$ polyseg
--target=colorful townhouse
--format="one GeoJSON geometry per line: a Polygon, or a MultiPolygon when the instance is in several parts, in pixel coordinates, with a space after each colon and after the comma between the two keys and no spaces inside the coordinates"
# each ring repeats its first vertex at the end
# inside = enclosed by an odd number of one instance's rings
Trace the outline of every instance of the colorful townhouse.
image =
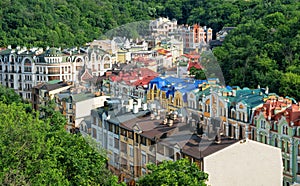
{"type": "Polygon", "coordinates": [[[130,64],[129,64],[123,68],[121,72],[117,75],[111,75],[110,78],[110,90],[111,96],[121,98],[133,98],[142,100],[142,102],[146,103],[146,99],[148,86],[149,82],[154,78],[158,76],[159,75],[155,72],[147,68],[139,68],[134,65],[130,64]]]}
{"type": "Polygon", "coordinates": [[[150,81],[148,90],[147,97],[148,102],[158,101],[162,107],[163,108],[169,111],[173,111],[186,106],[187,104],[187,93],[196,89],[202,84],[206,84],[207,80],[196,80],[188,78],[179,78],[168,76],[170,77],[157,77],[150,81]]]}
{"type": "Polygon", "coordinates": [[[252,139],[281,149],[282,155],[282,160],[284,167],[283,173],[284,177],[283,182],[283,186],[287,186],[291,185],[296,182],[299,183],[300,181],[300,114],[300,110],[299,103],[296,103],[294,99],[290,98],[283,98],[274,94],[265,98],[265,103],[260,107],[256,110],[251,124],[252,139]]]}
{"type": "Polygon", "coordinates": [[[190,127],[190,123],[181,116],[175,112],[170,113],[162,112],[158,115],[154,115],[153,112],[145,107],[140,108],[135,104],[132,110],[128,111],[122,108],[124,104],[121,99],[107,99],[103,107],[91,110],[91,118],[86,122],[90,124],[91,128],[87,129],[83,125],[81,130],[91,130],[91,135],[98,143],[102,147],[107,150],[109,167],[115,174],[119,175],[121,180],[129,181],[137,178],[147,173],[147,164],[152,163],[158,164],[164,160],[177,160],[181,158],[188,158],[193,162],[197,163],[201,169],[209,173],[209,184],[220,184],[220,176],[229,177],[234,171],[236,177],[226,181],[222,181],[223,185],[232,185],[237,182],[246,184],[255,183],[271,183],[277,185],[281,183],[282,179],[282,163],[280,150],[267,145],[248,140],[242,141],[222,136],[219,140],[215,140],[194,132],[190,127]],[[257,151],[264,151],[264,154],[258,154],[257,151]],[[270,161],[265,161],[265,159],[270,159],[270,161]],[[253,174],[253,170],[258,170],[253,174]],[[264,173],[268,172],[267,177],[264,173]]]}

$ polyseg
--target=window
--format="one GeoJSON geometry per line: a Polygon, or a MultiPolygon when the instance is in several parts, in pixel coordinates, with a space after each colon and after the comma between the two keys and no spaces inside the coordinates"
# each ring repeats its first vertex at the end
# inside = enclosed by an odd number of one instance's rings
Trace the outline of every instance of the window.
{"type": "Polygon", "coordinates": [[[96,117],[93,117],[93,124],[96,125],[96,117]]]}
{"type": "Polygon", "coordinates": [[[288,135],[288,127],[287,126],[283,126],[282,129],[282,133],[286,135],[288,135]]]}
{"type": "Polygon", "coordinates": [[[142,168],[142,175],[145,175],[146,173],[146,169],[142,168]]]}
{"type": "Polygon", "coordinates": [[[113,144],[113,139],[111,138],[108,139],[109,143],[109,147],[110,145],[112,148],[113,144]]]}
{"type": "Polygon", "coordinates": [[[298,156],[300,156],[300,144],[298,144],[298,156]]]}
{"type": "Polygon", "coordinates": [[[145,137],[141,137],[141,144],[146,145],[144,146],[148,145],[146,143],[146,138],[145,137]]]}
{"type": "Polygon", "coordinates": [[[127,144],[123,142],[121,142],[121,152],[125,153],[126,155],[127,153],[127,144]]]}
{"type": "Polygon", "coordinates": [[[290,171],[290,162],[291,161],[287,160],[287,164],[286,168],[287,166],[287,171],[290,171]]]}
{"type": "Polygon", "coordinates": [[[130,170],[131,174],[134,174],[134,168],[133,163],[130,163],[130,170]]]}
{"type": "Polygon", "coordinates": [[[142,153],[142,165],[146,165],[147,161],[146,160],[146,154],[143,150],[142,153]]]}
{"type": "Polygon", "coordinates": [[[122,136],[127,137],[127,133],[125,129],[121,129],[121,135],[124,135],[122,136]]]}
{"type": "Polygon", "coordinates": [[[97,130],[94,128],[93,127],[92,134],[93,138],[97,139],[97,130]]]}
{"type": "Polygon", "coordinates": [[[281,142],[282,152],[285,152],[285,143],[283,139],[281,142]]]}
{"type": "Polygon", "coordinates": [[[121,166],[123,169],[127,169],[127,159],[123,158],[121,158],[121,166]]]}
{"type": "Polygon", "coordinates": [[[174,158],[174,150],[171,148],[166,146],[165,148],[166,152],[166,156],[172,158],[174,158]]]}
{"type": "Polygon", "coordinates": [[[119,164],[119,157],[117,153],[114,153],[114,162],[117,167],[119,164]]]}
{"type": "Polygon", "coordinates": [[[119,140],[116,138],[114,138],[114,147],[117,149],[119,149],[119,140]]]}
{"type": "Polygon", "coordinates": [[[262,130],[263,129],[267,128],[266,127],[265,124],[265,120],[261,120],[260,122],[262,130]]]}
{"type": "Polygon", "coordinates": [[[278,139],[276,137],[274,140],[274,146],[277,147],[278,147],[278,139]]]}
{"type": "Polygon", "coordinates": [[[300,175],[300,163],[298,161],[297,166],[298,164],[297,174],[300,175]]]}
{"type": "Polygon", "coordinates": [[[102,128],[102,121],[100,120],[98,120],[98,126],[102,128]]]}
{"type": "Polygon", "coordinates": [[[149,153],[148,156],[148,162],[153,163],[155,163],[155,156],[150,155],[149,153]]]}
{"type": "Polygon", "coordinates": [[[119,134],[119,126],[114,125],[115,130],[114,131],[115,134],[119,134]]]}
{"type": "Polygon", "coordinates": [[[109,123],[109,131],[112,132],[113,132],[113,124],[109,123]]]}
{"type": "Polygon", "coordinates": [[[128,132],[128,137],[131,139],[133,139],[133,132],[131,131],[128,132]]]}
{"type": "Polygon", "coordinates": [[[164,146],[162,144],[158,143],[157,146],[157,152],[162,155],[164,155],[164,146]]]}
{"type": "Polygon", "coordinates": [[[134,152],[133,147],[132,145],[129,145],[130,152],[130,156],[133,157],[134,156],[134,152]]]}

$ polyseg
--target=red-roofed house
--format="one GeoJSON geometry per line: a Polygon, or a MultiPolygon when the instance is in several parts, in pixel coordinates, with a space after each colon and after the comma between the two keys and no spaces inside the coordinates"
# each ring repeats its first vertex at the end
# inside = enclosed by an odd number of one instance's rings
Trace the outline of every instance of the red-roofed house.
{"type": "Polygon", "coordinates": [[[155,72],[147,68],[139,68],[132,66],[132,67],[126,70],[122,70],[119,74],[120,75],[114,75],[110,76],[110,79],[111,95],[115,97],[122,97],[126,98],[131,97],[141,99],[142,101],[146,101],[146,91],[148,87],[149,82],[153,79],[159,75],[155,72]]]}
{"type": "Polygon", "coordinates": [[[300,163],[295,157],[300,157],[300,108],[299,104],[293,104],[292,101],[294,99],[272,96],[274,97],[265,99],[265,104],[254,112],[251,127],[251,133],[252,139],[258,141],[262,143],[268,144],[281,149],[282,153],[284,169],[284,174],[283,181],[284,185],[290,185],[295,182],[300,182],[300,163]]]}

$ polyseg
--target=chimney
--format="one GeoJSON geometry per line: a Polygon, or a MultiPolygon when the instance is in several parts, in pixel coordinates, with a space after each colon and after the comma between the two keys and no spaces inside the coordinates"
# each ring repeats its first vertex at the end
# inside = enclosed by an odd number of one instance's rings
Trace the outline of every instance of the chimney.
{"type": "Polygon", "coordinates": [[[143,109],[144,111],[147,110],[147,103],[143,103],[142,107],[143,105],[143,109]]]}
{"type": "Polygon", "coordinates": [[[265,92],[265,94],[269,94],[269,89],[267,85],[265,92]]]}
{"type": "Polygon", "coordinates": [[[220,144],[221,142],[220,128],[218,126],[217,131],[217,135],[215,137],[215,143],[220,144]]]}
{"type": "Polygon", "coordinates": [[[236,90],[232,90],[232,96],[235,97],[236,95],[236,90]]]}
{"type": "Polygon", "coordinates": [[[135,102],[133,105],[133,112],[134,114],[138,113],[138,106],[135,102]]]}

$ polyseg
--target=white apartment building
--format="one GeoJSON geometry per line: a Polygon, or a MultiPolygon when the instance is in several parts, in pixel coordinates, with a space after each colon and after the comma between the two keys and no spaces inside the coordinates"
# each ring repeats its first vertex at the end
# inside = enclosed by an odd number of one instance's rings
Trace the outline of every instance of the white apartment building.
{"type": "Polygon", "coordinates": [[[0,50],[0,83],[5,86],[13,89],[22,96],[23,99],[31,100],[31,89],[39,83],[51,81],[51,80],[70,81],[74,82],[74,84],[79,83],[83,67],[85,66],[93,71],[93,75],[103,75],[105,71],[112,68],[112,59],[111,55],[105,52],[100,52],[93,48],[75,48],[62,50],[59,48],[47,48],[45,51],[41,48],[32,48],[28,49],[25,47],[22,48],[18,47],[14,49],[10,47],[6,49],[0,50]]]}
{"type": "Polygon", "coordinates": [[[149,27],[150,31],[151,32],[153,36],[166,35],[168,35],[170,32],[174,32],[177,28],[177,20],[175,19],[170,20],[167,18],[163,18],[161,17],[155,20],[150,21],[149,27]]]}

